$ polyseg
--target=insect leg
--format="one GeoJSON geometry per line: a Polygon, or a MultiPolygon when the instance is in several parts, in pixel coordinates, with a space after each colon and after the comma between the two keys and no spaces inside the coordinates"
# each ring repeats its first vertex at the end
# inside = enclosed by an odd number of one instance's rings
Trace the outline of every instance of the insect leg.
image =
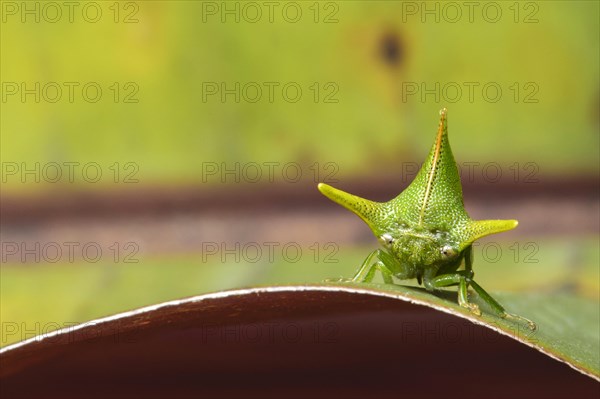
{"type": "Polygon", "coordinates": [[[458,302],[460,306],[468,309],[473,313],[477,315],[481,315],[481,312],[477,304],[472,303],[468,301],[468,284],[473,281],[464,275],[469,272],[463,272],[459,271],[451,274],[445,274],[437,276],[428,281],[427,284],[433,288],[440,288],[454,285],[458,285],[458,302]]]}
{"type": "Polygon", "coordinates": [[[393,284],[392,276],[392,272],[388,266],[389,260],[385,253],[379,249],[369,254],[352,279],[353,282],[371,282],[375,275],[376,270],[380,271],[386,284],[393,284]],[[374,264],[373,261],[375,257],[378,259],[374,264]]]}
{"type": "Polygon", "coordinates": [[[473,261],[473,257],[472,246],[470,245],[464,250],[463,254],[465,261],[465,271],[467,272],[467,276],[472,279],[474,275],[472,268],[473,261]]]}
{"type": "Polygon", "coordinates": [[[478,284],[471,279],[470,284],[477,293],[493,310],[497,312],[500,317],[504,318],[508,318],[525,322],[532,331],[535,331],[537,328],[536,324],[532,321],[524,317],[506,312],[503,306],[501,305],[492,297],[478,284]]]}

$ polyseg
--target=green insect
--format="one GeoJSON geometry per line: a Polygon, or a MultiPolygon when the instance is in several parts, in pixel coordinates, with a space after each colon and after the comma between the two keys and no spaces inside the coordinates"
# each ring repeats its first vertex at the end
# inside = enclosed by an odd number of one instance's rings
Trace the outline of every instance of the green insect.
{"type": "Polygon", "coordinates": [[[478,239],[488,235],[514,229],[519,223],[515,220],[472,220],[464,208],[461,183],[456,163],[451,150],[447,133],[447,110],[442,108],[437,136],[429,155],[413,182],[397,197],[387,202],[375,202],[341,191],[323,183],[318,184],[318,189],[328,198],[353,212],[366,222],[383,247],[372,252],[365,260],[351,281],[356,282],[369,282],[373,280],[376,269],[380,271],[386,284],[393,284],[393,277],[400,279],[415,279],[430,292],[444,287],[458,285],[458,304],[477,315],[482,315],[478,305],[468,301],[468,290],[470,286],[501,317],[525,321],[532,330],[536,329],[535,323],[523,317],[509,313],[478,284],[474,280],[472,243],[478,239]],[[464,261],[464,269],[459,269],[464,261]]]}

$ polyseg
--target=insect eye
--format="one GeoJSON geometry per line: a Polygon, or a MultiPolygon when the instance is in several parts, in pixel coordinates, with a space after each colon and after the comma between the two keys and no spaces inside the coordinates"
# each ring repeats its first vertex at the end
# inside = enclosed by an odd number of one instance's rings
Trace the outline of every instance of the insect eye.
{"type": "Polygon", "coordinates": [[[380,236],[380,239],[383,245],[388,246],[392,244],[393,242],[393,237],[389,234],[382,234],[384,235],[380,236]]]}
{"type": "Polygon", "coordinates": [[[440,250],[441,253],[444,257],[449,258],[454,257],[456,254],[456,250],[452,247],[448,245],[444,245],[440,250]]]}

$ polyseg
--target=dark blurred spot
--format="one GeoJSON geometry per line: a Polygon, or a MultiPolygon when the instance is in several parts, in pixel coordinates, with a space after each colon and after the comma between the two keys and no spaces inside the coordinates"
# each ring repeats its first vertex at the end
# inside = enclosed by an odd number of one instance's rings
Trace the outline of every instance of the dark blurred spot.
{"type": "Polygon", "coordinates": [[[593,101],[591,114],[592,122],[596,127],[600,126],[600,93],[598,93],[594,101],[593,101]]]}
{"type": "Polygon", "coordinates": [[[403,61],[404,55],[404,48],[400,37],[397,33],[393,32],[387,32],[381,37],[379,46],[380,48],[380,55],[385,63],[392,67],[396,67],[400,65],[403,61]]]}

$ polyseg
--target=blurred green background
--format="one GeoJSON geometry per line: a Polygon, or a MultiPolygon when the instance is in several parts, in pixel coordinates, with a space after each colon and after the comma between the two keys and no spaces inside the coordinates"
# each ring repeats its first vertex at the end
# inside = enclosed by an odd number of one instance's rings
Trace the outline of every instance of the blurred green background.
{"type": "Polygon", "coordinates": [[[328,276],[349,275],[377,243],[358,219],[318,197],[314,184],[330,176],[341,187],[358,184],[364,196],[376,199],[362,182],[381,181],[387,188],[377,194],[398,193],[409,181],[402,178],[407,165],[423,161],[435,134],[439,108],[448,107],[451,144],[459,164],[496,162],[503,176],[501,188],[478,173],[466,193],[490,192],[495,202],[480,196],[465,201],[474,218],[518,218],[522,229],[493,238],[502,255],[477,254],[475,267],[480,283],[491,291],[563,290],[597,301],[599,296],[598,214],[599,134],[599,2],[580,1],[524,2],[474,2],[472,8],[461,3],[380,1],[316,2],[208,2],[194,1],[78,2],[72,11],[59,3],[2,1],[1,51],[2,265],[0,272],[1,346],[61,326],[168,299],[255,284],[316,282],[328,276]],[[221,198],[236,198],[231,207],[183,209],[157,201],[152,212],[136,213],[135,200],[146,201],[150,192],[185,198],[188,189],[209,196],[218,204],[221,198]],[[123,192],[135,201],[130,214],[97,215],[93,204],[119,200],[123,192]],[[249,243],[258,243],[264,255],[260,257],[210,254],[207,242],[251,250],[249,243]],[[66,242],[95,243],[104,251],[99,261],[89,261],[78,249],[72,259],[66,255],[66,242]],[[295,262],[278,250],[272,258],[265,256],[265,242],[297,243],[303,255],[295,262]],[[306,193],[307,204],[269,203],[268,191],[306,193]],[[260,165],[260,178],[250,169],[222,176],[223,169],[233,169],[260,165]],[[247,195],[265,202],[260,211],[244,205],[247,195]],[[300,166],[298,181],[286,174],[282,170],[290,164],[300,166]],[[29,210],[38,207],[44,217],[26,218],[29,210]],[[69,215],[70,210],[87,203],[86,212],[69,215]],[[569,197],[561,190],[561,182],[575,190],[569,197]],[[23,255],[23,245],[39,255],[23,255]],[[63,256],[48,255],[55,249],[57,244],[63,256]],[[265,165],[274,165],[272,180],[265,165]]]}

